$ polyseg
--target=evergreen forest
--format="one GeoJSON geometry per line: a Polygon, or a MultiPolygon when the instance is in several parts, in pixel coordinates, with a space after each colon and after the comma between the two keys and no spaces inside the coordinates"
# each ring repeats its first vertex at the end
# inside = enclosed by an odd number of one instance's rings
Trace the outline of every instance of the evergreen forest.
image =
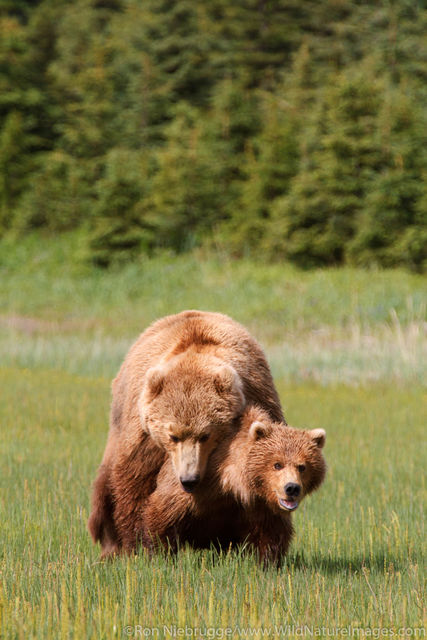
{"type": "Polygon", "coordinates": [[[232,256],[251,256],[268,261],[288,261],[304,268],[344,264],[387,267],[398,266],[421,272],[427,268],[427,7],[422,0],[87,0],[0,0],[0,235],[17,237],[35,232],[46,236],[80,230],[87,260],[104,267],[160,251],[185,252],[199,246],[218,247],[232,256]]]}

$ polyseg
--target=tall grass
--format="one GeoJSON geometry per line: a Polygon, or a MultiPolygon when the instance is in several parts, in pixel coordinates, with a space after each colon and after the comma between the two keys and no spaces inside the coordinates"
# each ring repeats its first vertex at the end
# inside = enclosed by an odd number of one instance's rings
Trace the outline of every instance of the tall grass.
{"type": "Polygon", "coordinates": [[[0,358],[4,365],[34,368],[56,368],[79,374],[113,377],[131,342],[155,318],[189,308],[209,309],[226,313],[246,325],[259,340],[267,351],[275,376],[290,381],[315,380],[323,384],[342,382],[357,384],[365,381],[384,380],[395,382],[423,383],[427,378],[427,284],[423,277],[401,271],[369,272],[351,269],[300,272],[286,265],[265,265],[244,261],[234,262],[217,254],[204,255],[199,253],[176,257],[165,254],[107,273],[89,267],[78,261],[79,236],[74,234],[68,238],[40,244],[28,237],[19,247],[0,242],[0,358]]]}
{"type": "Polygon", "coordinates": [[[0,637],[8,638],[235,637],[326,635],[425,637],[426,611],[423,595],[425,590],[424,528],[426,392],[426,282],[422,277],[399,271],[369,273],[352,269],[299,272],[287,266],[232,262],[220,255],[159,256],[104,274],[79,262],[79,235],[46,243],[28,237],[18,246],[5,240],[0,243],[0,399],[1,451],[0,637]],[[177,556],[139,554],[103,564],[86,530],[90,487],[105,444],[108,420],[109,384],[133,338],[155,318],[186,308],[201,308],[225,312],[247,325],[267,351],[288,421],[297,427],[326,427],[329,472],[324,486],[295,513],[296,537],[282,570],[260,568],[249,553],[239,550],[197,552],[183,547],[177,556]],[[346,633],[336,630],[350,624],[346,633]]]}
{"type": "MultiPolygon", "coordinates": [[[[404,326],[396,322],[378,325],[372,331],[363,331],[357,323],[346,330],[327,326],[313,331],[299,332],[285,331],[279,340],[260,340],[263,344],[275,378],[288,381],[316,381],[322,384],[333,384],[339,382],[355,385],[367,382],[380,381],[403,384],[427,384],[427,337],[422,323],[416,321],[404,326]]],[[[26,325],[35,322],[26,320],[20,328],[13,326],[14,318],[11,325],[0,327],[0,354],[3,365],[35,369],[58,369],[77,374],[110,378],[114,376],[136,335],[126,337],[110,335],[105,331],[62,332],[60,324],[54,330],[39,328],[27,330],[26,325]]]]}
{"type": "Polygon", "coordinates": [[[420,445],[425,437],[426,395],[418,390],[396,390],[388,387],[360,388],[281,385],[280,392],[288,420],[297,426],[326,427],[328,438],[325,453],[330,468],[323,488],[309,499],[295,516],[296,538],[282,570],[261,569],[250,555],[237,550],[196,552],[185,547],[175,558],[159,553],[149,559],[145,553],[100,564],[99,550],[91,544],[86,528],[89,488],[105,442],[109,391],[106,381],[55,373],[1,369],[0,374],[0,419],[6,436],[2,448],[2,547],[0,565],[1,635],[6,638],[109,638],[126,636],[125,626],[162,629],[171,625],[223,629],[232,627],[237,638],[244,628],[263,629],[281,625],[380,627],[395,629],[422,626],[426,616],[423,594],[425,586],[423,501],[425,497],[425,455],[420,445]]]}

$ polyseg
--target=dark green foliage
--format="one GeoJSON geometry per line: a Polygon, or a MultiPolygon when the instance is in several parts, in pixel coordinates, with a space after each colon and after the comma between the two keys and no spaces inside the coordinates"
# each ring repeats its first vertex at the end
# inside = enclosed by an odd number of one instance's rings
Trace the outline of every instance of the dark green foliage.
{"type": "Polygon", "coordinates": [[[258,135],[252,137],[251,143],[247,145],[241,167],[242,175],[242,184],[240,190],[240,197],[236,204],[235,210],[228,223],[224,225],[222,234],[225,242],[231,245],[234,253],[251,252],[266,249],[265,240],[271,220],[271,211],[275,200],[288,191],[291,179],[297,171],[299,163],[299,148],[298,143],[300,121],[282,95],[266,94],[261,101],[259,111],[263,125],[258,135]]]}
{"type": "Polygon", "coordinates": [[[0,135],[0,228],[9,228],[13,204],[22,189],[22,184],[24,180],[26,172],[26,168],[22,161],[25,157],[25,134],[23,130],[22,115],[16,111],[11,111],[4,120],[3,126],[0,135]]]}
{"type": "Polygon", "coordinates": [[[422,3],[333,0],[318,3],[314,0],[212,0],[208,4],[189,0],[48,0],[11,2],[0,0],[0,234],[12,229],[24,232],[38,227],[52,233],[80,226],[88,232],[87,256],[99,265],[130,259],[159,247],[180,251],[214,240],[237,256],[248,252],[272,259],[288,259],[303,267],[352,263],[364,265],[402,265],[422,271],[427,263],[426,116],[427,52],[425,46],[427,12],[422,3]]]}
{"type": "Polygon", "coordinates": [[[191,109],[184,103],[177,111],[175,118],[166,130],[166,145],[155,154],[156,164],[148,199],[149,217],[156,232],[155,245],[163,247],[171,247],[179,252],[200,242],[202,235],[211,229],[217,222],[223,218],[226,201],[224,195],[225,184],[224,167],[219,156],[213,153],[214,149],[206,139],[205,128],[196,111],[191,109]]]}
{"type": "Polygon", "coordinates": [[[300,170],[291,181],[288,193],[275,205],[272,232],[273,248],[302,266],[337,264],[343,262],[348,241],[353,237],[356,221],[364,205],[363,200],[371,177],[382,165],[382,151],[376,135],[376,121],[379,105],[380,88],[361,71],[352,77],[346,75],[334,76],[334,85],[327,87],[316,109],[316,115],[312,129],[307,136],[305,157],[301,161],[300,170]]]}
{"type": "Polygon", "coordinates": [[[18,215],[15,222],[15,226],[21,229],[44,228],[51,232],[68,230],[83,225],[92,214],[94,200],[93,193],[93,184],[96,178],[94,164],[87,161],[79,160],[61,150],[57,150],[41,155],[40,168],[32,174],[30,187],[21,198],[18,215]]]}
{"type": "Polygon", "coordinates": [[[426,131],[427,124],[426,115],[412,97],[394,89],[385,94],[383,105],[378,118],[379,135],[382,151],[382,163],[378,170],[372,173],[365,196],[363,210],[358,221],[354,239],[348,246],[348,253],[350,260],[358,264],[378,264],[384,266],[407,265],[416,270],[422,270],[426,267],[427,253],[427,205],[425,175],[427,163],[426,131]]]}
{"type": "Polygon", "coordinates": [[[149,248],[152,243],[152,229],[146,218],[145,196],[148,192],[148,178],[142,153],[116,148],[107,155],[104,175],[96,184],[97,196],[92,215],[93,223],[90,238],[90,246],[92,261],[101,266],[107,266],[111,263],[127,259],[149,248]]]}
{"type": "Polygon", "coordinates": [[[60,106],[56,128],[59,137],[58,146],[75,158],[92,159],[101,157],[115,144],[120,140],[119,132],[113,130],[113,117],[115,109],[113,97],[112,72],[109,63],[110,49],[106,32],[109,20],[109,12],[103,8],[99,8],[93,0],[78,0],[67,5],[63,10],[57,31],[56,53],[49,70],[52,81],[52,89],[60,106]]]}
{"type": "Polygon", "coordinates": [[[354,262],[361,264],[379,264],[385,266],[393,266],[399,264],[406,264],[419,269],[424,268],[427,258],[427,228],[425,216],[425,186],[419,179],[399,169],[387,171],[377,177],[374,182],[365,202],[365,208],[358,228],[358,232],[350,247],[350,254],[354,262]],[[421,201],[424,194],[424,203],[421,201]]]}

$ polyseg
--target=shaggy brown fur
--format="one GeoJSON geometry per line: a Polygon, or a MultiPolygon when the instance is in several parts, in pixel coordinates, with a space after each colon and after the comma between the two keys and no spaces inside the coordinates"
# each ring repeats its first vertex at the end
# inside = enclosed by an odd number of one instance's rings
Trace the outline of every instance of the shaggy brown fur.
{"type": "Polygon", "coordinates": [[[140,537],[143,544],[150,548],[159,543],[175,547],[178,538],[197,546],[203,546],[216,539],[223,544],[247,541],[256,550],[263,561],[272,561],[278,564],[287,550],[293,534],[291,514],[304,497],[316,489],[323,482],[326,466],[321,451],[325,441],[325,432],[321,428],[310,431],[298,430],[273,421],[260,408],[250,407],[243,416],[240,428],[235,435],[222,442],[210,459],[206,483],[191,495],[185,494],[176,479],[169,461],[165,462],[159,475],[157,486],[141,510],[140,537]],[[299,495],[288,495],[289,490],[299,495]]]}
{"type": "MultiPolygon", "coordinates": [[[[209,458],[219,445],[233,434],[244,406],[259,404],[274,421],[284,420],[279,400],[263,350],[245,328],[224,315],[197,311],[187,311],[157,321],[145,331],[131,348],[112,386],[112,400],[108,441],[93,489],[91,513],[88,526],[93,539],[101,543],[103,555],[134,548],[140,531],[140,508],[156,486],[157,475],[164,462],[181,493],[185,494],[179,482],[200,481],[201,487],[209,458]]],[[[218,531],[223,527],[219,522],[218,531]]]]}

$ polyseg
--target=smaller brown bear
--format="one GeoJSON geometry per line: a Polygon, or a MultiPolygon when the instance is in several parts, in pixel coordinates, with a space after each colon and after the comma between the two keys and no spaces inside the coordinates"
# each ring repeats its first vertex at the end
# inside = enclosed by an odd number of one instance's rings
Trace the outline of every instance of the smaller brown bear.
{"type": "Polygon", "coordinates": [[[256,407],[250,407],[244,412],[238,433],[219,447],[209,461],[207,483],[191,494],[185,493],[180,486],[169,461],[165,462],[159,474],[157,485],[141,512],[141,542],[150,549],[157,543],[174,546],[177,540],[188,541],[196,546],[205,546],[217,540],[224,544],[247,541],[257,552],[261,560],[279,563],[287,550],[293,534],[291,515],[306,496],[319,487],[325,477],[326,467],[322,452],[326,436],[324,429],[299,430],[271,420],[266,412],[256,407]]]}

